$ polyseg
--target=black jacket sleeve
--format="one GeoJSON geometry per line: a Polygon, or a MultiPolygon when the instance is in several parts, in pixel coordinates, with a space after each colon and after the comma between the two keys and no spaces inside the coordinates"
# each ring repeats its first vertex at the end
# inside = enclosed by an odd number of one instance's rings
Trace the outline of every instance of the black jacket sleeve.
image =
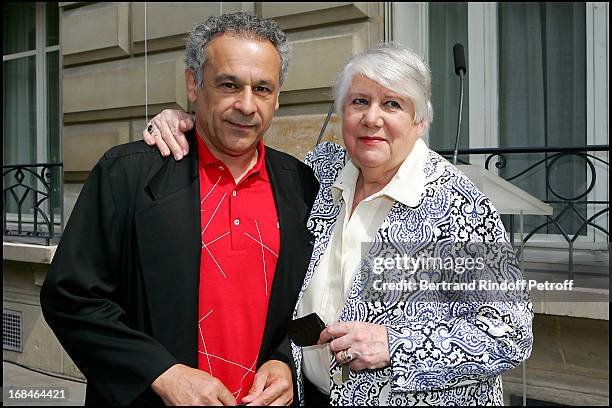
{"type": "Polygon", "coordinates": [[[41,305],[44,317],[67,352],[88,380],[88,387],[94,387],[95,394],[104,396],[109,404],[128,405],[145,391],[150,392],[149,386],[159,375],[177,362],[168,351],[144,331],[132,327],[126,314],[125,289],[121,287],[122,274],[130,273],[121,262],[122,236],[126,221],[119,208],[125,204],[117,198],[122,196],[120,181],[112,175],[114,159],[103,158],[92,170],[83,188],[66,228],[41,290],[41,305]]]}

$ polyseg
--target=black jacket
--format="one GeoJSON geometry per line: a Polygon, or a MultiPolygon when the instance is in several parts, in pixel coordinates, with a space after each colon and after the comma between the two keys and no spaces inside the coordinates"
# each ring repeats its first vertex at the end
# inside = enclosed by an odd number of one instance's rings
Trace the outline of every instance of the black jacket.
{"type": "MultiPolygon", "coordinates": [[[[41,306],[46,320],[67,352],[88,380],[86,405],[115,404],[162,404],[161,400],[150,388],[150,383],[176,362],[197,368],[197,325],[200,254],[201,249],[197,147],[194,132],[189,132],[190,153],[181,161],[162,158],[158,151],[142,142],[129,143],[110,149],[93,168],[83,188],[63,235],[41,291],[41,306]]],[[[257,367],[271,359],[281,360],[293,367],[291,348],[286,336],[286,323],[290,320],[311,254],[313,238],[304,225],[319,187],[309,167],[287,154],[266,147],[265,159],[273,192],[280,225],[280,248],[257,367]]],[[[243,339],[227,339],[237,343],[243,339]]]]}

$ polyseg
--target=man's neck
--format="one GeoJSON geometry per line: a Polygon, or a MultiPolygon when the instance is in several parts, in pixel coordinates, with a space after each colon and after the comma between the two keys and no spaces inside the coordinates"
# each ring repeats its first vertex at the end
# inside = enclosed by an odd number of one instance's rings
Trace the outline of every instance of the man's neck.
{"type": "Polygon", "coordinates": [[[253,149],[240,155],[236,156],[229,155],[219,150],[206,138],[205,133],[202,128],[198,128],[198,133],[209,150],[217,159],[222,161],[227,166],[235,181],[237,183],[247,174],[250,169],[254,167],[257,162],[258,156],[257,143],[253,149]]]}

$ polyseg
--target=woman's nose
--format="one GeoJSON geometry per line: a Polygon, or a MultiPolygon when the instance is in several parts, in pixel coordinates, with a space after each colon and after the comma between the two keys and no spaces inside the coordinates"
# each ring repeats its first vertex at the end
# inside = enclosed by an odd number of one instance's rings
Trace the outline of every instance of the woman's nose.
{"type": "Polygon", "coordinates": [[[367,110],[364,114],[362,118],[362,124],[368,127],[382,127],[383,121],[382,117],[382,113],[377,105],[373,104],[374,105],[369,106],[367,110]]]}

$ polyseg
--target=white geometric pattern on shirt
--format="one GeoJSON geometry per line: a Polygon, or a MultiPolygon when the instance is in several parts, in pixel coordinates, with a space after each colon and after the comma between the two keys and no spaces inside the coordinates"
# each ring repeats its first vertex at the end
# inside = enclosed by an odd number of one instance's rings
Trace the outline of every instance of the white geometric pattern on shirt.
{"type": "Polygon", "coordinates": [[[230,364],[243,368],[245,372],[241,379],[240,388],[231,394],[237,396],[242,390],[242,384],[245,378],[249,372],[255,373],[254,368],[256,364],[257,360],[256,358],[250,368],[246,368],[246,367],[240,364],[209,353],[208,353],[204,336],[203,330],[201,325],[202,321],[206,319],[213,311],[212,308],[206,315],[199,320],[198,325],[200,335],[204,349],[204,351],[198,350],[199,353],[205,355],[207,359],[209,370],[210,375],[214,377],[214,375],[210,361],[210,357],[212,357],[230,364]]]}
{"type": "Polygon", "coordinates": [[[258,225],[257,220],[255,220],[254,219],[257,230],[259,238],[259,240],[258,240],[254,238],[249,234],[245,232],[245,234],[256,242],[261,246],[262,258],[263,267],[264,281],[265,292],[267,296],[268,294],[268,288],[266,267],[265,258],[265,253],[264,248],[269,250],[277,259],[278,255],[264,244],[261,235],[258,225]]]}
{"type": "MultiPolygon", "coordinates": [[[[201,206],[204,202],[212,192],[214,189],[218,184],[221,179],[221,177],[220,175],[217,181],[213,186],[211,189],[203,199],[202,198],[201,204],[201,206]]],[[[203,210],[201,209],[201,211],[205,211],[203,210]]]]}
{"type": "MultiPolygon", "coordinates": [[[[255,373],[254,369],[257,362],[257,357],[253,362],[250,369],[240,364],[223,358],[213,354],[208,353],[204,336],[204,332],[201,325],[202,321],[206,319],[213,311],[212,308],[206,315],[199,320],[198,324],[199,332],[203,345],[204,351],[198,350],[199,353],[206,356],[210,374],[214,377],[210,360],[211,357],[236,366],[243,368],[245,372],[241,379],[240,388],[231,394],[237,397],[242,390],[244,380],[249,372],[255,373]]],[[[256,219],[254,220],[259,239],[258,240],[246,232],[243,233],[259,244],[262,252],[262,260],[264,275],[265,291],[268,295],[268,288],[264,248],[273,254],[278,259],[278,255],[266,245],[264,244],[258,224],[256,219]]],[[[228,279],[222,268],[212,253],[208,248],[208,246],[230,234],[230,230],[220,236],[207,243],[201,238],[202,249],[206,250],[222,274],[225,279],[228,279]]],[[[203,235],[217,213],[227,194],[224,194],[201,233],[203,239],[203,235]]],[[[206,195],[201,202],[201,213],[206,211],[202,208],[204,203],[218,184],[221,179],[221,176],[206,195]]]]}
{"type": "Polygon", "coordinates": [[[214,376],[210,362],[206,346],[206,343],[204,339],[203,331],[201,326],[201,322],[212,313],[213,309],[211,309],[205,316],[200,319],[198,323],[199,333],[203,344],[204,350],[206,354],[210,373],[211,376],[214,376]]]}
{"type": "MultiPolygon", "coordinates": [[[[204,243],[202,239],[202,248],[206,250],[216,265],[219,269],[223,276],[223,277],[227,279],[227,277],[223,270],[207,246],[219,239],[228,234],[225,234],[208,243],[204,243]]],[[[201,233],[201,238],[214,218],[227,194],[228,193],[224,193],[224,194],[205,227],[203,229],[201,233]]],[[[202,207],[203,204],[206,199],[214,189],[217,184],[215,184],[209,192],[201,202],[201,213],[205,211],[202,207]]]]}

